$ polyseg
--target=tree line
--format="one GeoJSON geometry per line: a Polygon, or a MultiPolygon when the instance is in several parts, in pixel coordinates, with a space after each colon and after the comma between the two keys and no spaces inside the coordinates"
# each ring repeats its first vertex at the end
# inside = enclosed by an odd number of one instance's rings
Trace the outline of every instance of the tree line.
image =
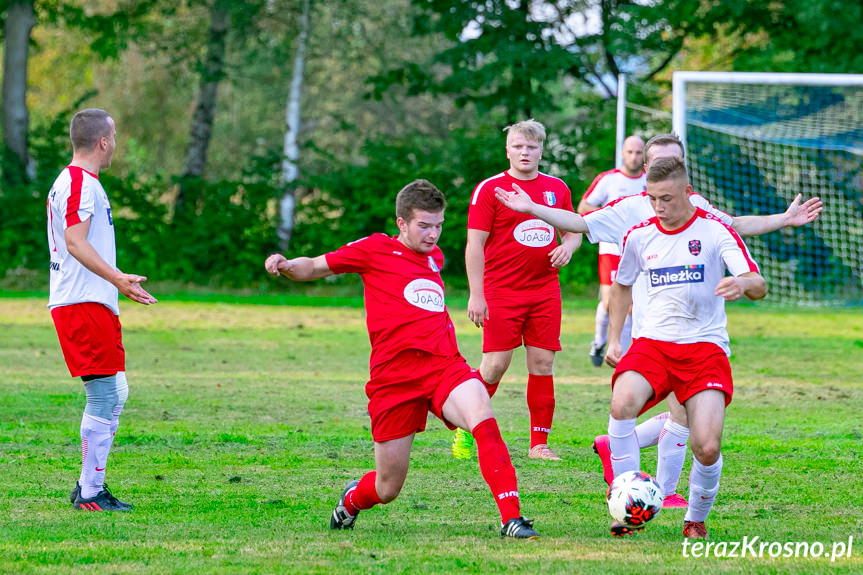
{"type": "MultiPolygon", "coordinates": [[[[443,273],[448,282],[464,285],[463,244],[468,199],[475,183],[506,168],[502,127],[531,116],[545,123],[550,133],[541,170],[564,179],[578,198],[596,174],[612,167],[614,159],[616,76],[628,74],[628,100],[649,113],[629,111],[628,131],[646,135],[667,131],[671,72],[679,69],[818,72],[849,72],[862,70],[863,8],[860,4],[818,0],[773,2],[686,0],[480,0],[253,0],[235,3],[227,0],[3,0],[0,5],[3,20],[2,155],[0,161],[0,276],[46,278],[44,199],[55,176],[72,155],[66,131],[73,112],[85,106],[108,109],[118,124],[118,149],[114,166],[101,177],[114,205],[118,227],[118,259],[152,278],[210,285],[247,286],[262,282],[261,256],[280,248],[295,253],[318,253],[374,231],[394,231],[393,197],[405,183],[420,176],[436,183],[448,196],[447,228],[440,242],[449,262],[443,273]]],[[[582,287],[593,282],[594,251],[582,248],[561,276],[564,283],[582,287]]]]}

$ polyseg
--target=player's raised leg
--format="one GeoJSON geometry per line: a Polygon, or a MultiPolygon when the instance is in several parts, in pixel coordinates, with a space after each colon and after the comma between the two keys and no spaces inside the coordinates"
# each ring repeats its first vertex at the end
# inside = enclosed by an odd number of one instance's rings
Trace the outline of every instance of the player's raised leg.
{"type": "Polygon", "coordinates": [[[442,414],[447,421],[462,428],[470,428],[477,445],[477,452],[481,474],[488,485],[500,512],[501,520],[501,536],[534,539],[540,537],[532,526],[532,521],[521,517],[516,474],[511,462],[508,450],[502,438],[491,408],[489,396],[486,388],[479,379],[470,379],[455,387],[450,393],[442,407],[442,414]]]}

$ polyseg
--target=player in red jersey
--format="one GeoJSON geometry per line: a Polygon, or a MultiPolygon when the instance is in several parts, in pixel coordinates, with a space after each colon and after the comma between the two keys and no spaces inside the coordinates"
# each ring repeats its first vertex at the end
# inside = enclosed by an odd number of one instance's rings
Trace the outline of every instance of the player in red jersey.
{"type": "Polygon", "coordinates": [[[453,326],[446,308],[442,278],[443,254],[437,245],[444,219],[445,200],[443,194],[427,180],[415,180],[400,191],[396,199],[398,237],[375,234],[348,244],[335,251],[314,258],[300,257],[288,260],[281,254],[270,255],[264,264],[268,272],[302,282],[343,273],[359,273],[364,283],[368,333],[371,341],[370,378],[366,386],[375,450],[375,469],[347,485],[330,519],[330,529],[353,528],[358,511],[392,501],[399,494],[406,478],[414,436],[425,428],[427,413],[431,412],[451,428],[470,429],[477,443],[480,470],[493,495],[501,516],[501,536],[538,539],[531,521],[521,517],[516,475],[489,403],[496,386],[485,384],[459,353],[453,326]]]}
{"type": "MultiPolygon", "coordinates": [[[[527,192],[533,200],[547,206],[573,211],[570,191],[562,180],[540,173],[538,169],[546,133],[542,124],[530,119],[507,128],[506,153],[511,166],[508,170],[485,180],[476,186],[469,206],[466,257],[466,266],[470,289],[468,316],[475,325],[483,328],[483,354],[479,372],[485,381],[496,385],[509,367],[514,349],[524,344],[528,371],[527,396],[531,425],[529,458],[560,460],[547,446],[554,410],[553,364],[556,351],[560,350],[561,299],[558,275],[559,268],[569,263],[573,252],[580,244],[582,235],[573,233],[561,233],[562,243],[558,244],[556,230],[546,222],[505,208],[495,198],[495,188],[513,189],[516,185],[527,192]]],[[[457,431],[453,452],[459,439],[457,431]]]]}
{"type": "MultiPolygon", "coordinates": [[[[577,210],[578,214],[585,214],[603,207],[620,198],[644,192],[646,181],[643,166],[644,158],[643,153],[645,144],[639,136],[630,136],[624,140],[622,152],[623,162],[621,168],[601,173],[597,176],[580,201],[577,210]]],[[[600,288],[600,300],[596,308],[595,325],[595,335],[590,347],[589,356],[594,366],[599,367],[603,364],[608,325],[608,299],[612,283],[616,274],[620,258],[620,253],[617,243],[599,241],[598,271],[600,288]]],[[[629,339],[628,328],[631,328],[631,318],[624,327],[623,340],[624,349],[628,348],[629,339]]]]}
{"type": "MultiPolygon", "coordinates": [[[[690,501],[684,520],[683,537],[708,538],[704,523],[718,492],[722,463],[720,449],[725,410],[733,395],[725,303],[744,296],[755,301],[764,297],[768,288],[738,233],[720,219],[692,205],[689,196],[693,193],[682,158],[668,157],[653,161],[647,173],[647,194],[657,215],[635,226],[625,235],[620,266],[611,294],[608,363],[615,369],[608,431],[614,475],[640,468],[640,450],[636,430],[636,417],[672,393],[685,408],[691,431],[690,443],[694,458],[689,484],[690,501]],[[624,319],[632,304],[632,286],[643,273],[646,286],[642,325],[630,349],[624,355],[619,339],[624,319]]],[[[632,529],[615,522],[610,530],[618,536],[630,533],[632,529]]]]}
{"type": "Polygon", "coordinates": [[[65,360],[72,376],[83,378],[86,395],[86,405],[80,427],[82,446],[82,472],[69,497],[75,508],[92,511],[128,511],[132,506],[116,499],[103,483],[108,457],[128,393],[118,303],[118,292],[132,300],[147,306],[157,301],[140,286],[146,277],[123,273],[117,269],[114,229],[108,198],[98,178],[99,171],[110,167],[115,145],[116,130],[113,119],[104,110],[86,109],[77,113],[71,121],[70,136],[73,147],[73,159],[53,183],[47,199],[47,234],[50,258],[50,309],[65,360]]]}

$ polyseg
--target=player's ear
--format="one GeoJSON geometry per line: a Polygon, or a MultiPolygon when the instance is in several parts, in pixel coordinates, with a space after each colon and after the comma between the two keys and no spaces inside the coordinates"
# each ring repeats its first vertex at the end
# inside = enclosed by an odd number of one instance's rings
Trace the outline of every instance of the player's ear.
{"type": "Polygon", "coordinates": [[[408,225],[407,221],[403,218],[401,217],[397,217],[396,223],[398,228],[402,233],[406,233],[407,231],[408,225]]]}

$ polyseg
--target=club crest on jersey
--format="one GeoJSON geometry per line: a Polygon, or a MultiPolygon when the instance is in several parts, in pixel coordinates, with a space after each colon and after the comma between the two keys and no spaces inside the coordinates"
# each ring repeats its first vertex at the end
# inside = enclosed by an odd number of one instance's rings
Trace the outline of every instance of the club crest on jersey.
{"type": "Polygon", "coordinates": [[[432,271],[437,273],[440,272],[440,268],[439,268],[431,255],[428,256],[428,261],[429,267],[432,271]]]}
{"type": "Polygon", "coordinates": [[[704,264],[698,265],[687,265],[653,269],[648,270],[648,276],[650,287],[660,287],[690,283],[704,283],[704,264]]]}
{"type": "Polygon", "coordinates": [[[556,203],[556,194],[552,191],[544,191],[543,196],[544,200],[548,206],[554,206],[556,203]]]}
{"type": "Polygon", "coordinates": [[[416,279],[407,284],[403,292],[405,300],[412,305],[427,311],[434,312],[443,312],[445,308],[444,292],[442,287],[433,281],[426,279],[416,279]]]}
{"type": "Polygon", "coordinates": [[[519,223],[513,231],[513,236],[516,241],[521,244],[528,247],[543,247],[548,245],[554,240],[554,229],[550,224],[538,219],[532,219],[519,223]]]}
{"type": "Polygon", "coordinates": [[[690,253],[694,256],[698,256],[701,251],[701,244],[700,240],[690,240],[688,244],[689,249],[690,253]]]}

